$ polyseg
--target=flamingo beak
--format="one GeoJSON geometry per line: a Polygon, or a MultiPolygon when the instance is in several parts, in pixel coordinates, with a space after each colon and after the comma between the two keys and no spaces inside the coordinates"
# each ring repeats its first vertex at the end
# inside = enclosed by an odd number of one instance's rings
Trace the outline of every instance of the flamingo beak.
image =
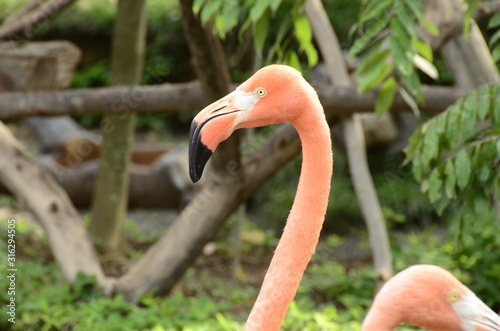
{"type": "Polygon", "coordinates": [[[202,175],[205,166],[208,161],[213,153],[206,145],[201,142],[201,130],[204,123],[200,124],[193,120],[191,124],[189,136],[189,174],[192,181],[194,183],[198,182],[202,175]]]}
{"type": "Polygon", "coordinates": [[[491,310],[486,304],[473,294],[466,296],[458,302],[453,305],[455,309],[464,322],[466,321],[472,325],[476,331],[500,331],[500,316],[491,310]]]}
{"type": "Polygon", "coordinates": [[[500,331],[500,316],[496,314],[488,308],[489,311],[485,311],[483,314],[479,315],[472,319],[471,320],[472,324],[475,326],[475,330],[480,331],[500,331]]]}
{"type": "Polygon", "coordinates": [[[225,97],[204,108],[193,120],[191,125],[189,137],[189,172],[191,180],[196,183],[201,177],[206,164],[217,147],[219,143],[227,139],[236,128],[238,124],[245,118],[241,116],[246,112],[247,103],[241,101],[248,93],[238,90],[236,90],[225,97]]]}

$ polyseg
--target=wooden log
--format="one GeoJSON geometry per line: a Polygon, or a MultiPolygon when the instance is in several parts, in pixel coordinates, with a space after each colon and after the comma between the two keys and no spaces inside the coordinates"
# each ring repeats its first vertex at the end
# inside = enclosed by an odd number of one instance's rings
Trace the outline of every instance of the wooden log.
{"type": "Polygon", "coordinates": [[[0,42],[0,77],[4,77],[0,80],[9,81],[0,86],[0,91],[29,91],[42,89],[47,90],[61,89],[69,86],[73,73],[81,57],[81,51],[73,44],[66,41],[53,41],[49,42],[30,42],[26,43],[14,42],[0,42]]]}
{"type": "MultiPolygon", "coordinates": [[[[0,93],[0,119],[4,120],[21,118],[35,115],[44,116],[58,116],[62,115],[79,116],[87,114],[102,114],[109,112],[124,114],[128,112],[147,113],[184,113],[202,109],[207,103],[203,96],[198,81],[189,83],[167,84],[150,86],[73,89],[62,91],[45,91],[0,93]]],[[[322,84],[314,86],[328,115],[340,117],[348,116],[356,112],[373,112],[373,106],[378,93],[375,89],[360,96],[357,92],[356,87],[339,87],[322,84]]],[[[459,98],[465,95],[465,91],[457,88],[444,86],[423,86],[424,101],[419,107],[422,113],[435,114],[442,112],[459,98]]],[[[391,112],[404,111],[410,110],[402,97],[397,94],[391,112]]]]}
{"type": "Polygon", "coordinates": [[[60,164],[68,166],[70,161],[76,158],[84,157],[88,158],[97,155],[96,148],[101,139],[100,135],[92,133],[79,126],[78,123],[68,116],[63,116],[59,117],[32,117],[25,119],[25,123],[27,123],[37,140],[40,154],[51,154],[57,156],[60,164]]]}
{"type": "Polygon", "coordinates": [[[28,154],[4,124],[0,122],[0,154],[3,158],[0,162],[0,180],[35,216],[46,232],[52,252],[62,271],[63,277],[70,282],[76,281],[79,272],[89,275],[95,275],[98,286],[106,288],[110,287],[110,282],[104,275],[90,240],[77,213],[66,194],[49,174],[45,172],[30,158],[28,154]]]}
{"type": "MultiPolygon", "coordinates": [[[[134,150],[133,155],[133,160],[129,170],[130,181],[128,203],[128,208],[152,208],[179,209],[190,201],[194,195],[193,186],[189,180],[187,172],[187,151],[185,147],[168,150],[164,149],[142,150],[134,150]]],[[[52,155],[45,155],[39,158],[39,164],[56,179],[59,184],[66,192],[76,208],[88,209],[92,200],[95,182],[99,168],[97,154],[94,158],[86,159],[76,159],[63,165],[52,155]]]]}

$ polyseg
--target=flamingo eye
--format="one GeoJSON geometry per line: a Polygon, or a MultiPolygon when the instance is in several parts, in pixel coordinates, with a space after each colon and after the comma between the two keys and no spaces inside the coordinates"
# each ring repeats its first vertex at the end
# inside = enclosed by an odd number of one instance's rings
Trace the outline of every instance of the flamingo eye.
{"type": "Polygon", "coordinates": [[[265,88],[261,87],[255,90],[255,94],[259,97],[263,97],[267,94],[267,90],[265,88]]]}
{"type": "Polygon", "coordinates": [[[457,301],[461,298],[460,294],[456,291],[450,291],[452,292],[448,293],[448,297],[449,301],[453,303],[457,301]]]}

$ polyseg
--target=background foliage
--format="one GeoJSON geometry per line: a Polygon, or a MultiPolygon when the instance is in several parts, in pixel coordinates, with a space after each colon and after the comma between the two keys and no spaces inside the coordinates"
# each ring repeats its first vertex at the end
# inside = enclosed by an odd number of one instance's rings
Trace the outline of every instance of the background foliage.
{"type": "Polygon", "coordinates": [[[437,78],[437,70],[433,64],[433,53],[429,45],[420,38],[418,30],[419,25],[424,25],[434,34],[438,33],[435,27],[423,17],[423,5],[422,1],[402,0],[363,0],[357,23],[352,26],[352,34],[356,31],[360,34],[350,49],[351,56],[362,55],[356,70],[356,76],[358,80],[358,92],[362,93],[377,87],[381,87],[375,105],[376,112],[381,113],[387,112],[392,105],[397,90],[416,114],[418,114],[417,102],[421,102],[423,98],[418,68],[433,78],[437,78]]]}

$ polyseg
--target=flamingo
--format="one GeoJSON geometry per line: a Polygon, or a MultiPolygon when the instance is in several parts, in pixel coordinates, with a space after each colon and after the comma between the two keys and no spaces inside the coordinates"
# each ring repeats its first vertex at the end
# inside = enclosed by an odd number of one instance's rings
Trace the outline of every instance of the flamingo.
{"type": "Polygon", "coordinates": [[[500,331],[500,318],[469,289],[450,273],[446,270],[440,267],[432,265],[414,265],[402,271],[393,277],[384,285],[376,296],[373,304],[362,325],[362,331],[385,331],[394,330],[400,323],[407,323],[435,331],[482,331],[489,330],[500,331]]]}
{"type": "Polygon", "coordinates": [[[271,65],[262,68],[230,94],[203,109],[195,117],[191,125],[189,143],[189,168],[191,180],[196,183],[200,178],[206,163],[220,142],[229,137],[235,129],[256,127],[285,122],[289,122],[297,129],[302,145],[302,167],[295,199],[280,240],[276,249],[257,298],[246,323],[245,330],[271,331],[279,329],[290,303],[293,299],[304,272],[317,244],[327,208],[333,164],[330,130],[321,104],[315,91],[296,69],[283,65],[271,65]]]}
{"type": "MultiPolygon", "coordinates": [[[[274,331],[279,329],[317,244],[327,207],[333,164],[330,130],[317,94],[297,70],[283,65],[270,65],[259,70],[231,93],[203,109],[195,117],[191,125],[189,141],[189,170],[191,179],[195,183],[201,178],[205,165],[219,144],[230,136],[235,129],[262,126],[284,122],[289,122],[295,126],[302,143],[302,168],[294,202],[281,238],[276,249],[258,296],[245,325],[245,331],[274,331]]],[[[363,325],[363,331],[380,331],[391,330],[397,325],[405,321],[426,327],[433,327],[435,331],[471,330],[500,330],[498,317],[468,289],[452,276],[436,267],[414,267],[406,270],[392,278],[380,291],[363,325]],[[444,276],[435,281],[429,274],[444,276]],[[435,293],[442,298],[430,299],[431,293],[435,293]],[[452,301],[445,310],[446,299],[452,301]],[[417,283],[417,279],[424,279],[423,283],[417,283]],[[405,278],[411,282],[404,285],[405,278]],[[426,300],[418,302],[417,297],[426,300]]]]}

